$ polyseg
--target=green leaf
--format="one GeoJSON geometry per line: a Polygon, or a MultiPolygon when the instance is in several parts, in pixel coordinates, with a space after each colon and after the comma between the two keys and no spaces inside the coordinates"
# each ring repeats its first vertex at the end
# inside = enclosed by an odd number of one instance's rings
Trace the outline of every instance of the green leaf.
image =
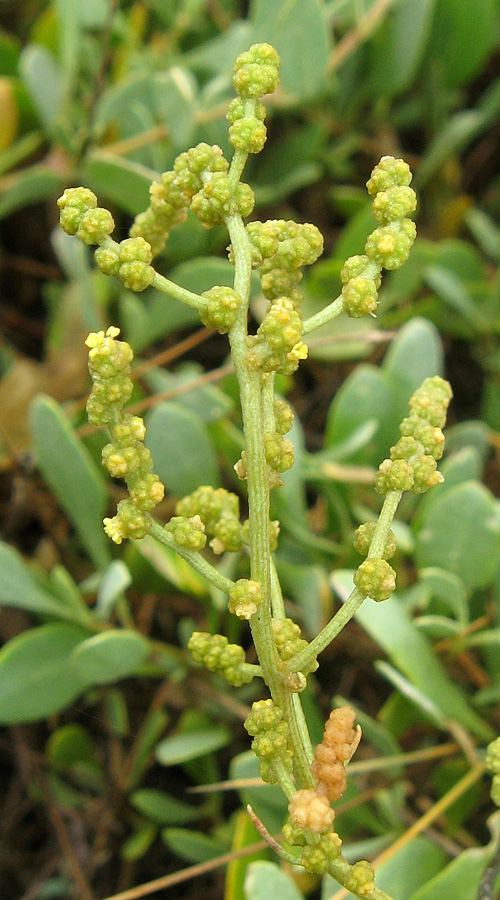
{"type": "Polygon", "coordinates": [[[103,151],[93,153],[86,163],[84,170],[84,178],[101,200],[105,199],[117,204],[128,213],[135,215],[147,207],[150,199],[149,190],[151,183],[158,178],[157,172],[140,164],[110,153],[103,151]]]}
{"type": "Polygon", "coordinates": [[[76,723],[72,723],[60,727],[52,733],[47,742],[45,749],[45,754],[52,766],[59,770],[66,770],[75,764],[83,762],[92,765],[96,765],[96,749],[93,741],[88,731],[82,726],[76,723]]]}
{"type": "Polygon", "coordinates": [[[181,496],[191,493],[202,483],[216,487],[220,484],[219,466],[215,447],[201,418],[191,411],[175,403],[161,403],[156,406],[146,419],[147,434],[145,443],[152,455],[154,468],[168,491],[181,496]]]}
{"type": "Polygon", "coordinates": [[[63,95],[66,100],[70,99],[74,81],[79,65],[80,53],[82,46],[79,9],[80,3],[76,2],[69,3],[65,0],[55,0],[55,10],[58,18],[59,28],[59,56],[61,60],[62,74],[63,95]]]}
{"type": "Polygon", "coordinates": [[[492,833],[492,839],[486,847],[480,847],[464,850],[438,874],[412,894],[409,900],[443,900],[443,898],[453,898],[453,900],[468,900],[476,896],[481,878],[487,865],[491,862],[498,844],[500,829],[500,812],[496,812],[487,822],[492,833]]]}
{"type": "Polygon", "coordinates": [[[142,822],[127,838],[121,846],[120,851],[122,859],[129,863],[136,861],[142,858],[152,845],[157,833],[157,829],[154,824],[147,822],[142,822]]]}
{"type": "Polygon", "coordinates": [[[194,125],[195,104],[197,89],[197,84],[196,80],[188,69],[175,66],[166,71],[157,73],[153,76],[152,89],[154,108],[157,117],[169,127],[169,139],[173,147],[181,151],[191,142],[194,125]]]}
{"type": "Polygon", "coordinates": [[[187,762],[213,752],[228,744],[231,738],[230,732],[224,726],[214,726],[211,728],[172,736],[159,743],[156,749],[156,756],[161,765],[172,766],[187,762]]]}
{"type": "Polygon", "coordinates": [[[300,97],[310,96],[321,89],[324,83],[329,51],[326,27],[321,3],[317,0],[274,0],[273,4],[265,0],[252,0],[249,17],[253,25],[252,38],[250,43],[264,41],[274,45],[281,56],[280,75],[280,84],[287,93],[300,97]]]}
{"type": "Polygon", "coordinates": [[[82,621],[82,611],[78,611],[73,605],[62,602],[60,598],[44,590],[36,581],[20,555],[16,550],[4,543],[0,543],[0,606],[19,608],[42,615],[48,615],[72,621],[82,621]]]}
{"type": "Polygon", "coordinates": [[[180,825],[200,817],[199,809],[157,789],[143,788],[134,792],[129,798],[131,804],[137,812],[159,825],[180,825]]]}
{"type": "Polygon", "coordinates": [[[408,87],[414,76],[422,58],[430,30],[433,11],[436,0],[403,0],[390,9],[381,27],[377,31],[370,44],[369,50],[373,60],[366,81],[370,95],[375,97],[396,95],[408,87]]]}
{"type": "Polygon", "coordinates": [[[409,399],[416,389],[420,387],[425,378],[443,373],[443,352],[439,333],[433,324],[422,318],[416,317],[403,326],[385,356],[382,369],[387,375],[393,390],[393,404],[391,418],[392,426],[396,437],[399,423],[409,414],[408,405],[409,399]]]}
{"type": "Polygon", "coordinates": [[[391,414],[392,408],[392,396],[384,373],[373,365],[359,365],[345,381],[337,393],[329,409],[325,433],[325,449],[344,442],[368,422],[375,422],[379,426],[372,440],[350,457],[349,462],[378,464],[386,453],[394,435],[387,435],[385,426],[391,414]]]}
{"type": "Polygon", "coordinates": [[[215,858],[225,853],[229,850],[227,843],[216,838],[203,833],[179,828],[167,828],[162,831],[162,838],[173,853],[182,858],[192,863],[201,863],[215,858]]]}
{"type": "Polygon", "coordinates": [[[497,578],[500,562],[500,526],[496,514],[494,498],[488,490],[476,482],[465,482],[448,490],[424,512],[416,541],[416,561],[419,569],[434,566],[444,569],[458,576],[468,589],[488,586],[497,578]]]}
{"type": "Polygon", "coordinates": [[[497,33],[495,26],[496,4],[495,0],[440,0],[436,3],[429,52],[429,56],[439,64],[439,70],[443,72],[448,86],[457,86],[472,78],[478,72],[496,43],[497,33]]]}
{"type": "Polygon", "coordinates": [[[69,705],[84,690],[84,685],[77,672],[72,669],[69,659],[72,651],[89,633],[70,624],[54,623],[31,629],[12,639],[0,650],[0,723],[7,724],[35,721],[48,717],[69,705]]]}
{"type": "Polygon", "coordinates": [[[102,518],[106,510],[107,496],[104,479],[84,446],[74,433],[68,420],[58,404],[50,397],[39,395],[34,401],[31,408],[31,429],[39,466],[43,476],[76,529],[84,545],[97,567],[104,567],[110,559],[108,544],[102,528],[102,518]]]}
{"type": "Polygon", "coordinates": [[[249,864],[244,884],[245,900],[269,900],[270,895],[275,900],[303,900],[303,895],[291,877],[282,870],[276,863],[258,860],[249,864]]]}
{"type": "MultiPolygon", "coordinates": [[[[483,740],[491,740],[491,731],[488,725],[472,710],[464,696],[450,679],[423,634],[419,631],[398,599],[394,596],[380,604],[366,600],[356,615],[357,620],[386,653],[393,664],[397,668],[450,719],[454,719],[483,740]]],[[[338,592],[342,599],[346,599],[352,588],[352,573],[336,571],[331,579],[332,586],[338,592]]]]}
{"type": "Polygon", "coordinates": [[[126,589],[130,586],[132,579],[129,570],[123,561],[119,560],[114,560],[105,570],[100,580],[97,595],[95,612],[100,619],[108,620],[110,617],[117,601],[126,589]]]}
{"type": "Polygon", "coordinates": [[[31,206],[52,196],[55,198],[64,185],[64,178],[54,170],[45,165],[35,165],[16,173],[9,185],[3,192],[0,202],[0,219],[7,217],[17,210],[26,206],[31,206]]]}
{"type": "Polygon", "coordinates": [[[122,630],[109,630],[82,641],[72,652],[70,656],[70,664],[79,677],[86,686],[111,683],[133,674],[144,661],[148,655],[149,647],[148,641],[141,635],[135,632],[122,630]]]}
{"type": "Polygon", "coordinates": [[[41,121],[45,128],[50,131],[58,115],[62,112],[64,97],[64,86],[61,73],[50,51],[44,47],[36,44],[31,44],[23,50],[20,60],[20,73],[32,98],[41,121]]]}
{"type": "Polygon", "coordinates": [[[439,265],[433,265],[424,269],[423,276],[425,282],[438,297],[452,309],[460,314],[475,328],[485,328],[487,323],[482,313],[477,309],[472,296],[464,282],[451,271],[439,265]]]}
{"type": "MultiPolygon", "coordinates": [[[[180,557],[176,551],[162,545],[148,536],[141,541],[136,543],[133,549],[150,563],[150,566],[171,584],[183,592],[199,598],[208,597],[207,581],[193,569],[185,560],[180,557]]],[[[152,573],[150,568],[148,574],[152,573]]]]}
{"type": "Polygon", "coordinates": [[[469,620],[469,613],[465,586],[460,578],[445,570],[435,567],[430,567],[419,570],[419,580],[429,592],[431,598],[430,604],[433,609],[432,597],[453,614],[462,625],[466,625],[469,620]]]}

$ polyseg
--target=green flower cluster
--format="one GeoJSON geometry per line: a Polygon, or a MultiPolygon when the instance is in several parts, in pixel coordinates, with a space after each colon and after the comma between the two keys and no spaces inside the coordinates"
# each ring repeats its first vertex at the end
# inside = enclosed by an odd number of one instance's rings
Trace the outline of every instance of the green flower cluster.
{"type": "Polygon", "coordinates": [[[230,142],[236,150],[254,154],[258,153],[263,149],[267,135],[267,130],[264,122],[266,115],[266,109],[261,103],[253,99],[237,97],[229,104],[226,117],[230,124],[229,133],[230,142]]]}
{"type": "MultiPolygon", "coordinates": [[[[272,628],[276,645],[280,659],[286,662],[290,660],[308,646],[308,642],[301,636],[301,630],[299,625],[289,618],[279,619],[272,618],[272,628]]],[[[302,674],[306,675],[317,670],[318,665],[317,659],[313,659],[306,669],[302,669],[302,674]]]]}
{"type": "Polygon", "coordinates": [[[176,505],[175,511],[176,515],[189,518],[199,516],[207,534],[212,538],[210,545],[215,553],[220,554],[226,551],[237,552],[242,548],[245,538],[243,528],[239,520],[239,497],[223,488],[216,489],[209,486],[202,486],[191,494],[181,499],[176,505]]]}
{"type": "Polygon", "coordinates": [[[278,779],[273,765],[278,762],[291,772],[294,754],[289,746],[288,737],[289,725],[283,718],[283,712],[271,698],[254,702],[250,713],[244,722],[244,726],[248,733],[254,738],[251,745],[259,760],[259,767],[262,780],[271,784],[277,783],[278,779]]]}
{"type": "Polygon", "coordinates": [[[267,43],[258,43],[251,46],[248,51],[244,52],[237,59],[234,67],[233,86],[240,97],[256,100],[265,95],[273,92],[277,88],[279,81],[278,73],[280,62],[279,54],[274,47],[267,43]]]}
{"type": "Polygon", "coordinates": [[[373,197],[373,216],[380,225],[368,236],[364,254],[351,257],[347,260],[341,272],[343,308],[350,317],[358,317],[376,312],[382,269],[391,270],[397,269],[407,260],[416,235],[415,224],[407,217],[416,210],[416,194],[410,187],[412,175],[408,165],[402,160],[385,155],[374,169],[367,184],[368,193],[373,197]]]}
{"type": "Polygon", "coordinates": [[[123,407],[132,393],[132,382],[130,376],[130,363],[134,355],[127,342],[115,341],[120,330],[112,326],[105,332],[91,333],[86,340],[89,350],[89,368],[93,381],[93,388],[87,404],[88,419],[95,425],[107,424],[112,440],[102,451],[103,464],[113,477],[125,479],[130,497],[118,504],[116,517],[104,519],[105,531],[115,543],[120,544],[124,538],[141,539],[151,530],[151,522],[147,513],[163,499],[164,488],[157,475],[151,472],[152,462],[150,452],[143,444],[146,432],[143,419],[123,413],[123,407]]]}
{"type": "Polygon", "coordinates": [[[225,636],[218,634],[212,635],[208,633],[195,631],[190,637],[187,647],[195,661],[204,665],[211,671],[223,675],[230,684],[236,687],[252,682],[256,668],[246,662],[243,648],[236,644],[230,644],[225,636]]]}
{"type": "Polygon", "coordinates": [[[143,237],[150,245],[154,256],[158,255],[163,248],[173,227],[185,221],[189,204],[179,187],[174,183],[175,177],[175,171],[169,170],[161,175],[160,180],[152,183],[149,189],[150,201],[148,208],[143,212],[137,215],[129,232],[131,237],[143,237]]]}
{"type": "MultiPolygon", "coordinates": [[[[368,552],[375,533],[377,523],[374,522],[362,523],[356,530],[353,543],[355,548],[361,555],[366,556],[368,552]]],[[[390,530],[382,556],[383,559],[388,560],[394,556],[397,548],[396,539],[392,530],[390,530]]]]}
{"type": "Polygon", "coordinates": [[[496,806],[500,806],[500,738],[497,738],[488,745],[486,756],[486,767],[489,772],[493,774],[491,793],[492,799],[496,806]]]}
{"type": "Polygon", "coordinates": [[[345,888],[354,894],[358,897],[367,897],[371,894],[375,887],[374,872],[373,866],[366,860],[361,860],[352,866],[348,875],[343,883],[345,888]]]}
{"type": "Polygon", "coordinates": [[[205,527],[199,515],[190,517],[178,516],[171,517],[165,528],[172,536],[179,547],[193,551],[199,551],[205,547],[207,538],[206,539],[205,527]]]}
{"type": "Polygon", "coordinates": [[[332,830],[324,834],[318,834],[287,821],[283,827],[283,839],[290,846],[297,846],[302,848],[300,859],[300,863],[306,871],[322,875],[328,872],[331,865],[341,854],[342,841],[338,834],[332,830]]]}
{"type": "Polygon", "coordinates": [[[353,579],[354,583],[364,595],[369,597],[375,601],[380,602],[389,599],[396,586],[396,572],[385,559],[375,558],[368,558],[359,566],[354,575],[353,579]]]}
{"type": "Polygon", "coordinates": [[[289,374],[296,370],[300,360],[307,357],[307,348],[301,339],[302,333],[301,294],[297,286],[303,278],[301,268],[316,261],[323,249],[323,237],[315,226],[280,220],[272,220],[262,223],[252,221],[246,228],[251,241],[254,267],[259,268],[263,294],[271,302],[256,335],[248,338],[249,351],[247,357],[250,365],[265,372],[277,372],[289,374]]]}
{"type": "Polygon", "coordinates": [[[228,608],[230,612],[240,618],[248,620],[256,613],[263,600],[262,590],[259,582],[251,579],[242,578],[238,580],[230,591],[229,595],[228,608]]]}
{"type": "Polygon", "coordinates": [[[222,334],[229,332],[235,322],[239,308],[242,304],[242,298],[236,291],[229,287],[225,286],[216,286],[200,295],[208,301],[206,307],[200,309],[200,317],[203,324],[208,328],[213,328],[218,330],[222,334]]]}
{"type": "Polygon", "coordinates": [[[292,428],[294,418],[294,414],[289,404],[282,397],[275,397],[273,407],[276,431],[280,434],[283,435],[287,434],[292,428]]]}
{"type": "Polygon", "coordinates": [[[292,374],[297,368],[301,359],[307,359],[307,347],[302,341],[302,318],[300,313],[295,309],[293,301],[287,297],[283,296],[274,301],[270,306],[256,334],[247,337],[248,350],[247,355],[248,364],[254,369],[266,372],[277,372],[283,374],[292,374]]]}
{"type": "Polygon", "coordinates": [[[438,376],[427,378],[410,399],[410,414],[400,425],[401,439],[391,448],[390,457],[381,463],[375,482],[375,487],[378,492],[384,494],[390,491],[403,491],[410,490],[414,493],[423,493],[433,486],[443,481],[443,476],[437,470],[437,461],[441,458],[444,447],[444,436],[441,430],[445,423],[447,410],[452,394],[450,384],[438,376]]]}
{"type": "Polygon", "coordinates": [[[97,199],[91,190],[80,187],[66,189],[57,202],[61,211],[60,216],[61,226],[66,233],[77,236],[87,245],[100,245],[95,252],[95,257],[98,268],[105,274],[111,276],[119,276],[126,288],[138,292],[142,291],[151,285],[156,273],[150,264],[154,255],[151,246],[143,237],[135,237],[116,243],[110,236],[116,226],[109,210],[97,207],[97,199]]]}

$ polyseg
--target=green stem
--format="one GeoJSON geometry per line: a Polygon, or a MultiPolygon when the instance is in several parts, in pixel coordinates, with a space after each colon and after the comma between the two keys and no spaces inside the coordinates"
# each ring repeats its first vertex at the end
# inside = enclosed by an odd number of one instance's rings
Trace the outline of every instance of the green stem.
{"type": "Polygon", "coordinates": [[[196,570],[218,589],[228,594],[234,586],[235,582],[224,576],[198,552],[185,549],[180,547],[175,541],[172,536],[165,528],[150,517],[150,520],[152,524],[151,535],[162,544],[174,550],[196,570]]]}
{"type": "Polygon", "coordinates": [[[155,277],[152,286],[171,297],[192,307],[199,309],[205,308],[207,304],[207,300],[199,295],[184,288],[171,281],[159,273],[155,273],[155,277]]]}
{"type": "Polygon", "coordinates": [[[305,335],[327,323],[337,317],[343,310],[343,298],[340,294],[337,298],[324,308],[314,315],[305,320],[303,324],[302,334],[305,335]]]}
{"type": "MultiPolygon", "coordinates": [[[[310,642],[306,648],[290,660],[287,669],[292,672],[300,671],[311,663],[334,639],[353,617],[367,596],[359,588],[355,587],[347,600],[330,621],[314,639],[310,642]]],[[[369,550],[367,556],[369,558],[381,558],[383,554],[393,519],[402,495],[402,491],[392,491],[386,495],[369,550]]]]}

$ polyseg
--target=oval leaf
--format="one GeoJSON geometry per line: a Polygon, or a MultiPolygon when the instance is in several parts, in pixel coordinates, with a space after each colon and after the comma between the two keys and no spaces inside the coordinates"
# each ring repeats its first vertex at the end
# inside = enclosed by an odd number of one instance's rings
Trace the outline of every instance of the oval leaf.
{"type": "Polygon", "coordinates": [[[70,659],[71,666],[83,683],[87,686],[114,682],[134,673],[148,655],[149,646],[145,638],[135,632],[119,630],[111,630],[85,640],[76,647],[71,654],[70,659]]]}
{"type": "Polygon", "coordinates": [[[156,751],[156,756],[161,765],[170,766],[187,762],[215,751],[228,744],[231,738],[229,731],[220,725],[214,727],[184,734],[180,734],[167,738],[158,744],[156,751]]]}
{"type": "Polygon", "coordinates": [[[179,405],[172,403],[164,403],[157,406],[147,418],[147,428],[146,445],[151,452],[155,470],[169,492],[182,496],[190,493],[202,484],[207,484],[216,487],[220,484],[217,455],[214,445],[200,417],[179,405]]]}
{"type": "Polygon", "coordinates": [[[4,646],[0,652],[0,723],[9,724],[40,720],[61,710],[73,701],[83,690],[84,686],[78,674],[69,664],[69,658],[72,651],[89,633],[70,624],[54,623],[30,630],[16,637],[4,646]]]}

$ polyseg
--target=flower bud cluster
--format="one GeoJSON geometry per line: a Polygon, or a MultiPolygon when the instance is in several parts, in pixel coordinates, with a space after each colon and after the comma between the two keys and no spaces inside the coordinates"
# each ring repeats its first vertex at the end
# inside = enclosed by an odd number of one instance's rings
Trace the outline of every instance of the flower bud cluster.
{"type": "Polygon", "coordinates": [[[283,827],[283,837],[286,843],[292,846],[301,847],[300,863],[306,871],[322,875],[328,872],[332,863],[340,856],[342,843],[341,839],[335,831],[331,830],[324,833],[315,833],[311,830],[295,824],[289,819],[283,827]]]}
{"type": "Polygon", "coordinates": [[[500,806],[500,738],[497,738],[488,745],[486,756],[486,768],[493,775],[491,793],[492,799],[496,806],[500,806]]]}
{"type": "Polygon", "coordinates": [[[290,822],[293,826],[310,831],[313,834],[323,834],[331,830],[335,815],[326,796],[318,793],[313,787],[296,791],[291,798],[288,807],[290,822]]]}
{"type": "Polygon", "coordinates": [[[252,368],[266,372],[278,372],[282,374],[292,374],[297,368],[300,360],[307,358],[307,346],[301,341],[302,329],[302,318],[300,312],[295,309],[293,301],[289,297],[283,296],[272,302],[263,319],[255,335],[251,335],[247,339],[248,348],[247,361],[252,368]]]}
{"type": "Polygon", "coordinates": [[[68,235],[76,235],[85,243],[89,245],[98,244],[114,230],[115,224],[110,212],[97,206],[97,197],[91,190],[80,187],[66,189],[57,202],[60,211],[60,225],[68,235]]]}
{"type": "Polygon", "coordinates": [[[203,524],[206,532],[212,538],[210,545],[215,553],[220,554],[225,551],[236,552],[242,548],[244,540],[244,531],[239,519],[239,499],[236,495],[222,488],[216,489],[210,486],[202,486],[191,494],[181,499],[176,505],[175,511],[176,515],[189,518],[198,516],[203,524]]]}
{"type": "Polygon", "coordinates": [[[267,130],[264,122],[266,115],[266,109],[260,102],[252,99],[237,97],[229,104],[226,117],[230,124],[229,133],[230,142],[236,150],[254,154],[258,153],[263,149],[267,135],[267,130]]]}
{"type": "Polygon", "coordinates": [[[136,216],[130,231],[130,237],[143,237],[150,245],[154,256],[158,255],[163,248],[172,228],[186,220],[188,203],[178,186],[174,183],[175,172],[171,170],[162,174],[158,182],[153,182],[149,189],[150,197],[150,203],[147,209],[136,216]]]}
{"type": "Polygon", "coordinates": [[[206,539],[205,527],[199,515],[190,517],[178,516],[171,517],[165,528],[172,536],[179,547],[193,551],[199,551],[205,547],[207,538],[206,539]]]}
{"type": "Polygon", "coordinates": [[[385,559],[379,558],[368,558],[360,565],[354,574],[353,579],[355,586],[365,595],[377,602],[381,602],[385,600],[389,599],[396,586],[396,572],[385,559]]]}
{"type": "Polygon", "coordinates": [[[365,860],[360,860],[352,866],[348,874],[343,883],[346,890],[361,898],[370,896],[375,887],[375,875],[373,865],[365,860]]]}
{"type": "Polygon", "coordinates": [[[385,155],[374,169],[367,184],[368,193],[373,197],[373,216],[380,225],[368,237],[363,255],[349,257],[341,271],[343,307],[348,316],[357,317],[376,312],[382,269],[391,270],[397,269],[407,260],[416,235],[415,224],[407,217],[416,210],[416,194],[410,187],[412,175],[408,165],[402,160],[385,155]]]}
{"type": "Polygon", "coordinates": [[[118,275],[127,289],[138,292],[142,291],[151,285],[156,273],[150,264],[154,255],[151,246],[142,236],[128,238],[118,244],[109,237],[116,226],[109,210],[97,207],[97,199],[91,190],[80,188],[66,189],[57,202],[61,211],[60,216],[61,227],[70,235],[76,234],[86,245],[100,245],[95,252],[96,263],[101,272],[110,276],[118,275]]]}
{"type": "Polygon", "coordinates": [[[260,775],[263,781],[272,784],[277,783],[278,779],[274,770],[273,763],[278,762],[290,771],[292,770],[293,752],[289,746],[288,737],[289,727],[287,722],[283,718],[283,711],[277,706],[271,698],[254,702],[250,713],[244,723],[245,729],[254,738],[251,745],[259,760],[260,775]]]}
{"type": "Polygon", "coordinates": [[[375,488],[379,493],[410,490],[414,493],[422,493],[445,479],[437,469],[437,461],[441,458],[444,447],[444,436],[441,428],[445,424],[447,409],[452,395],[450,385],[438,376],[431,378],[427,378],[410,399],[410,416],[404,419],[400,426],[401,438],[390,450],[390,459],[382,461],[375,482],[375,488]]]}
{"type": "Polygon", "coordinates": [[[239,618],[249,620],[257,611],[263,600],[262,590],[259,582],[251,579],[242,578],[238,580],[230,591],[229,595],[228,608],[230,612],[239,618]]]}
{"type": "Polygon", "coordinates": [[[316,261],[323,251],[323,238],[316,226],[283,220],[269,220],[265,222],[252,222],[246,227],[252,246],[253,266],[260,269],[261,285],[264,296],[271,301],[285,295],[291,298],[296,304],[300,302],[301,296],[297,288],[303,276],[301,270],[302,266],[311,265],[316,261]]]}
{"type": "Polygon", "coordinates": [[[211,671],[223,675],[230,684],[237,687],[251,682],[254,676],[254,667],[246,663],[244,649],[236,644],[230,644],[225,636],[218,634],[212,635],[208,633],[194,631],[189,640],[187,647],[195,661],[204,665],[211,671]]]}
{"type": "MultiPolygon", "coordinates": [[[[305,639],[301,637],[301,630],[298,624],[289,618],[279,619],[272,618],[272,628],[276,645],[280,659],[286,662],[290,660],[299,653],[307,648],[308,643],[305,639]]],[[[304,676],[315,671],[318,667],[317,659],[313,659],[306,669],[301,670],[304,676]]]]}
{"type": "Polygon", "coordinates": [[[200,309],[200,317],[203,324],[208,328],[213,328],[217,330],[222,334],[229,332],[235,322],[239,309],[243,302],[241,296],[232,288],[225,286],[216,286],[200,295],[208,301],[206,307],[200,309]]]}
{"type": "Polygon", "coordinates": [[[152,461],[150,453],[143,443],[146,432],[143,419],[123,413],[123,407],[132,393],[132,382],[130,376],[130,363],[134,355],[128,343],[115,340],[120,330],[112,326],[105,332],[91,333],[85,342],[89,348],[89,368],[93,381],[93,388],[87,404],[88,419],[95,425],[107,424],[112,440],[102,451],[103,464],[114,478],[123,478],[126,482],[130,497],[118,504],[116,517],[104,519],[105,531],[115,543],[120,544],[124,538],[141,539],[151,530],[151,523],[147,513],[163,499],[164,488],[158,476],[152,472],[152,461]]]}
{"type": "Polygon", "coordinates": [[[257,100],[264,95],[274,92],[278,86],[279,80],[278,69],[279,71],[280,58],[278,53],[274,47],[267,43],[256,43],[238,57],[235,63],[233,81],[234,87],[239,97],[257,100]]]}
{"type": "Polygon", "coordinates": [[[341,798],[347,784],[345,769],[345,763],[349,761],[358,746],[361,735],[360,727],[354,728],[355,713],[348,705],[340,708],[332,710],[326,724],[322,742],[317,745],[311,769],[313,775],[317,780],[317,792],[324,795],[331,803],[341,798]]]}
{"type": "Polygon", "coordinates": [[[274,402],[274,413],[276,430],[279,434],[284,435],[290,431],[292,427],[294,418],[294,414],[289,404],[282,397],[275,397],[274,402]]]}
{"type": "MultiPolygon", "coordinates": [[[[353,543],[356,550],[362,555],[367,555],[376,530],[376,522],[362,523],[356,530],[353,543]]],[[[385,561],[391,559],[395,554],[397,547],[395,535],[390,529],[382,556],[385,561]]]]}

